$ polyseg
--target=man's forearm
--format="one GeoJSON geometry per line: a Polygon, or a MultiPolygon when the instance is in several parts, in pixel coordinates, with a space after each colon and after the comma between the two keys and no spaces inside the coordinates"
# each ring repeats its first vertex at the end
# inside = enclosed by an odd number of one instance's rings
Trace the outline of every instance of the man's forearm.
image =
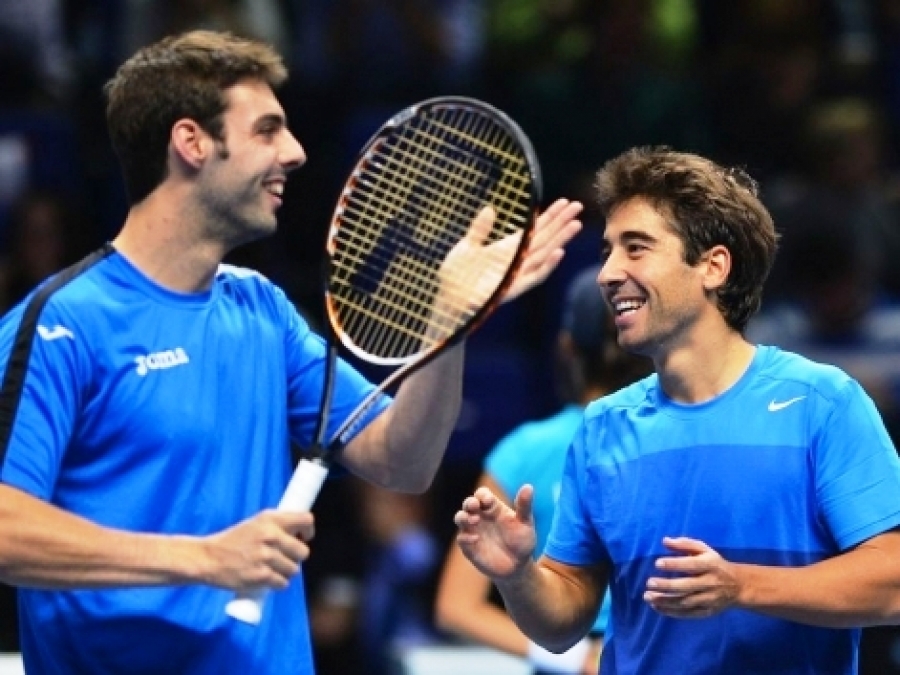
{"type": "Polygon", "coordinates": [[[383,487],[400,491],[421,493],[429,487],[437,471],[458,418],[462,396],[462,378],[464,362],[464,345],[460,343],[437,357],[432,362],[410,375],[402,382],[391,406],[352,441],[342,454],[341,461],[355,473],[383,487]]]}
{"type": "Polygon", "coordinates": [[[890,532],[879,536],[842,555],[805,567],[769,567],[750,565],[734,565],[741,585],[736,604],[743,608],[801,623],[833,628],[896,624],[900,618],[900,532],[890,532]]]}
{"type": "Polygon", "coordinates": [[[591,586],[561,575],[554,570],[538,563],[531,562],[514,578],[494,581],[504,601],[507,611],[519,627],[530,639],[551,651],[559,653],[569,648],[587,634],[594,622],[599,608],[598,594],[591,586]]]}
{"type": "Polygon", "coordinates": [[[188,537],[173,537],[132,533],[101,527],[80,517],[70,514],[10,486],[0,485],[0,579],[9,584],[46,588],[87,588],[181,584],[200,581],[202,562],[199,540],[188,537]]]}

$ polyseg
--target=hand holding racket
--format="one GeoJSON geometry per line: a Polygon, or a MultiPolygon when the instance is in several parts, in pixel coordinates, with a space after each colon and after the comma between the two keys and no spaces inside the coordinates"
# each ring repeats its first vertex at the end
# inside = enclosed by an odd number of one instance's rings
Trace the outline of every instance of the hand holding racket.
{"type": "MultiPolygon", "coordinates": [[[[404,110],[389,120],[365,145],[339,199],[328,234],[326,246],[328,270],[325,298],[329,345],[321,409],[310,457],[300,462],[277,509],[308,512],[319,492],[334,457],[359,430],[374,404],[390,386],[469,334],[502,300],[514,298],[543,280],[562,258],[561,246],[579,230],[580,204],[559,200],[541,218],[543,226],[531,242],[541,190],[539,167],[530,143],[515,123],[499,111],[477,100],[453,97],[428,100],[404,110]],[[378,365],[399,366],[338,428],[325,443],[338,341],[358,358],[378,365]]],[[[226,607],[231,616],[254,625],[261,620],[265,589],[238,597],[226,607]]]]}

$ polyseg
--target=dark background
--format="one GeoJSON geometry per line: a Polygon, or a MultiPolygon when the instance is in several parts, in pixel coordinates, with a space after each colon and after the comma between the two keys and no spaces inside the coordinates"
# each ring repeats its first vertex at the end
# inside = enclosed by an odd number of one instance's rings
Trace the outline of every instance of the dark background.
{"type": "MultiPolygon", "coordinates": [[[[854,357],[872,352],[900,362],[897,344],[858,327],[862,315],[893,325],[900,288],[900,180],[900,3],[893,0],[137,0],[0,0],[0,307],[9,308],[43,278],[115,235],[128,206],[105,131],[101,87],[130,52],[168,33],[196,27],[227,29],[268,39],[285,54],[292,76],[280,95],[295,134],[307,150],[309,161],[289,182],[278,235],[235,252],[230,262],[256,267],[282,286],[314,325],[321,320],[320,260],[325,231],[345,173],[367,137],[392,113],[429,95],[458,94],[480,97],[512,115],[531,138],[543,165],[547,202],[560,195],[590,201],[591,174],[607,159],[633,145],[664,144],[744,167],[758,180],[783,237],[782,252],[766,293],[766,307],[795,306],[807,314],[829,346],[854,357]],[[830,312],[812,318],[810,295],[830,312]]],[[[364,655],[404,642],[448,640],[428,625],[429,602],[440,559],[452,536],[451,514],[480,471],[481,458],[501,435],[525,419],[548,415],[558,406],[549,359],[563,287],[575,271],[597,260],[600,222],[588,209],[585,232],[571,246],[565,262],[544,286],[497,313],[469,343],[464,412],[437,483],[424,498],[411,499],[373,492],[348,478],[331,482],[316,507],[320,531],[307,570],[320,672],[376,672],[364,655]],[[393,539],[373,504],[421,529],[421,546],[399,554],[420,564],[404,580],[385,580],[379,562],[393,539]],[[410,628],[367,613],[366,592],[380,582],[411,602],[396,611],[409,617],[410,628]]],[[[865,631],[862,673],[900,672],[892,653],[895,628],[865,631]]],[[[896,440],[900,374],[869,386],[896,440]]],[[[0,642],[15,649],[10,601],[0,607],[0,642]]]]}

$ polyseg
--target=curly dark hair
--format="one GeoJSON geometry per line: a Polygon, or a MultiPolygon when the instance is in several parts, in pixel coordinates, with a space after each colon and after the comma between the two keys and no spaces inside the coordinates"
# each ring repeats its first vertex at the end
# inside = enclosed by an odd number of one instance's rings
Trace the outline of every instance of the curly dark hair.
{"type": "Polygon", "coordinates": [[[683,243],[685,263],[695,265],[706,251],[717,245],[725,246],[731,253],[732,267],[727,281],[718,291],[718,305],[728,325],[742,333],[750,318],[760,308],[764,283],[772,267],[779,239],[771,215],[761,201],[757,184],[743,169],[723,167],[708,159],[689,153],[677,152],[665,146],[634,148],[608,161],[597,174],[595,183],[598,205],[606,218],[619,205],[636,197],[646,199],[665,219],[683,243]]]}

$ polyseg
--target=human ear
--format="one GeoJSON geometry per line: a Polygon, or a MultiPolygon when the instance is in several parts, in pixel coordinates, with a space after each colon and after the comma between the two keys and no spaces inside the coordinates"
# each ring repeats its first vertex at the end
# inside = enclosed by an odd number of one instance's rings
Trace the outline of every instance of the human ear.
{"type": "Polygon", "coordinates": [[[200,168],[213,147],[212,140],[197,122],[188,118],[184,118],[175,122],[172,129],[170,140],[172,150],[179,160],[195,169],[200,168]]]}
{"type": "Polygon", "coordinates": [[[704,255],[702,261],[705,268],[703,272],[703,282],[705,290],[714,290],[724,286],[731,271],[732,263],[731,253],[728,248],[722,245],[716,245],[709,249],[704,255]]]}

